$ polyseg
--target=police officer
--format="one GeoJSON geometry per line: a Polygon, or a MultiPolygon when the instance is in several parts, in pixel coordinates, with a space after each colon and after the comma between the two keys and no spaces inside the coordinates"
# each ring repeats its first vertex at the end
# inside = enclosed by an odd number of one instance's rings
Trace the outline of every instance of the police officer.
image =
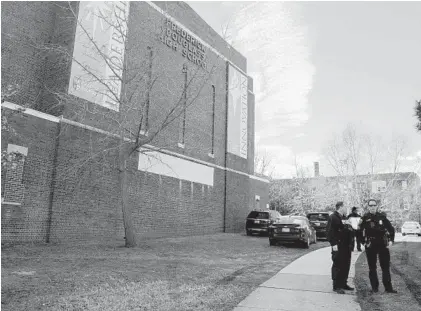
{"type": "Polygon", "coordinates": [[[352,290],[354,289],[347,284],[347,280],[349,272],[351,257],[351,251],[349,239],[349,231],[345,226],[341,219],[346,215],[347,211],[342,201],[336,204],[336,211],[329,216],[327,227],[327,237],[332,249],[332,262],[331,274],[333,282],[333,290],[339,294],[345,294],[344,290],[352,290]]]}
{"type": "Polygon", "coordinates": [[[393,245],[394,241],[395,231],[389,220],[386,218],[385,214],[377,211],[377,201],[371,198],[368,202],[368,212],[362,217],[361,224],[361,229],[363,232],[363,243],[365,244],[365,248],[369,270],[369,277],[373,292],[378,292],[379,287],[379,283],[376,266],[377,262],[377,255],[379,258],[380,266],[382,270],[382,279],[386,292],[391,293],[397,293],[397,291],[392,288],[390,269],[390,257],[389,246],[393,245]]]}
{"type": "Polygon", "coordinates": [[[344,255],[343,260],[341,263],[343,268],[343,278],[345,281],[345,286],[342,288],[349,290],[353,290],[346,282],[348,278],[351,264],[351,258],[355,243],[355,234],[350,221],[348,220],[346,216],[343,216],[342,221],[344,225],[343,236],[341,243],[346,251],[344,255]],[[345,248],[348,247],[348,249],[345,248]]]}

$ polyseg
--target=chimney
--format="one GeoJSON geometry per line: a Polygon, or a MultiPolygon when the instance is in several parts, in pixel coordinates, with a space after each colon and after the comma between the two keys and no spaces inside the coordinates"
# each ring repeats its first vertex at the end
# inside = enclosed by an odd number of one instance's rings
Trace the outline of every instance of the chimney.
{"type": "Polygon", "coordinates": [[[319,171],[319,162],[314,162],[314,175],[315,177],[319,177],[320,176],[319,171]]]}

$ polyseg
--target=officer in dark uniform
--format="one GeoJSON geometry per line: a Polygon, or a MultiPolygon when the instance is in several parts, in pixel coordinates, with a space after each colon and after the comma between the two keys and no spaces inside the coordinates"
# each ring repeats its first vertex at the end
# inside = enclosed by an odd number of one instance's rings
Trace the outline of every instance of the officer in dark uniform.
{"type": "Polygon", "coordinates": [[[382,271],[382,279],[386,292],[391,293],[397,293],[397,291],[393,289],[391,281],[390,266],[390,255],[389,248],[394,242],[395,231],[389,220],[386,217],[384,213],[377,211],[377,204],[376,200],[372,199],[368,201],[368,212],[362,217],[361,228],[363,232],[363,242],[365,245],[367,260],[369,268],[369,277],[373,292],[378,292],[379,286],[379,282],[377,274],[377,256],[379,257],[379,261],[382,271]]]}
{"type": "Polygon", "coordinates": [[[349,274],[351,263],[352,252],[353,252],[355,241],[355,234],[351,224],[347,217],[343,215],[342,221],[344,228],[341,242],[339,243],[343,246],[344,250],[343,262],[341,263],[343,268],[343,278],[345,281],[345,285],[343,288],[347,290],[353,290],[353,288],[347,285],[347,281],[349,274]]]}
{"type": "Polygon", "coordinates": [[[346,209],[342,201],[336,204],[336,211],[329,216],[327,227],[327,237],[332,249],[332,262],[331,274],[333,282],[333,290],[339,294],[345,294],[344,290],[353,290],[354,288],[350,287],[347,283],[351,259],[351,254],[350,239],[352,239],[352,234],[342,221],[346,213],[346,209]]]}

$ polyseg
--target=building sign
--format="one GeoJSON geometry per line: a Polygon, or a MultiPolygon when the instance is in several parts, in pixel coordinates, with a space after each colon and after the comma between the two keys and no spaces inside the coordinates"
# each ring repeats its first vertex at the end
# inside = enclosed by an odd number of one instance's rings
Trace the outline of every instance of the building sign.
{"type": "Polygon", "coordinates": [[[228,152],[239,156],[243,158],[247,159],[248,135],[247,131],[248,119],[248,80],[246,76],[241,73],[230,64],[228,67],[228,139],[228,152]]]}
{"type": "Polygon", "coordinates": [[[214,168],[170,155],[158,152],[159,151],[151,151],[147,149],[141,149],[139,155],[138,170],[170,177],[202,184],[210,186],[214,186],[214,168]]]}
{"type": "Polygon", "coordinates": [[[127,23],[129,11],[129,1],[94,1],[88,2],[80,1],[79,8],[78,22],[76,30],[72,64],[69,87],[69,93],[75,96],[114,110],[118,111],[121,89],[121,79],[123,72],[124,53],[127,30],[127,23]]]}
{"type": "Polygon", "coordinates": [[[160,35],[159,36],[160,41],[175,51],[179,52],[182,56],[186,58],[191,62],[201,67],[206,70],[207,69],[207,65],[205,57],[206,55],[206,49],[204,45],[198,40],[192,36],[184,29],[173,23],[170,19],[166,19],[160,35]]]}
{"type": "Polygon", "coordinates": [[[380,180],[376,180],[372,181],[372,193],[378,193],[385,192],[386,190],[386,181],[380,180]]]}

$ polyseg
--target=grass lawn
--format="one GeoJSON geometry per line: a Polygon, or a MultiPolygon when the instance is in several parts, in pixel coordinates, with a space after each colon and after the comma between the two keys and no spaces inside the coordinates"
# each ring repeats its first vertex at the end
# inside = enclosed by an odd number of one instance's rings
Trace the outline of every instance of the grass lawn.
{"type": "Polygon", "coordinates": [[[374,294],[370,293],[371,288],[368,276],[368,267],[365,254],[359,257],[356,266],[356,276],[355,281],[357,288],[358,303],[360,303],[362,311],[409,311],[421,311],[421,243],[412,242],[399,242],[390,248],[391,256],[391,262],[392,284],[399,294],[385,294],[381,281],[381,270],[378,263],[378,275],[380,283],[380,288],[379,293],[374,294]]]}
{"type": "Polygon", "coordinates": [[[2,294],[2,310],[148,310],[219,310],[231,310],[257,287],[295,259],[315,249],[327,246],[327,242],[319,242],[308,250],[294,247],[270,247],[267,237],[249,237],[238,234],[218,234],[205,236],[152,239],[142,242],[141,246],[129,250],[119,245],[76,245],[72,246],[50,245],[16,245],[2,248],[2,272],[1,276],[2,294]]]}

